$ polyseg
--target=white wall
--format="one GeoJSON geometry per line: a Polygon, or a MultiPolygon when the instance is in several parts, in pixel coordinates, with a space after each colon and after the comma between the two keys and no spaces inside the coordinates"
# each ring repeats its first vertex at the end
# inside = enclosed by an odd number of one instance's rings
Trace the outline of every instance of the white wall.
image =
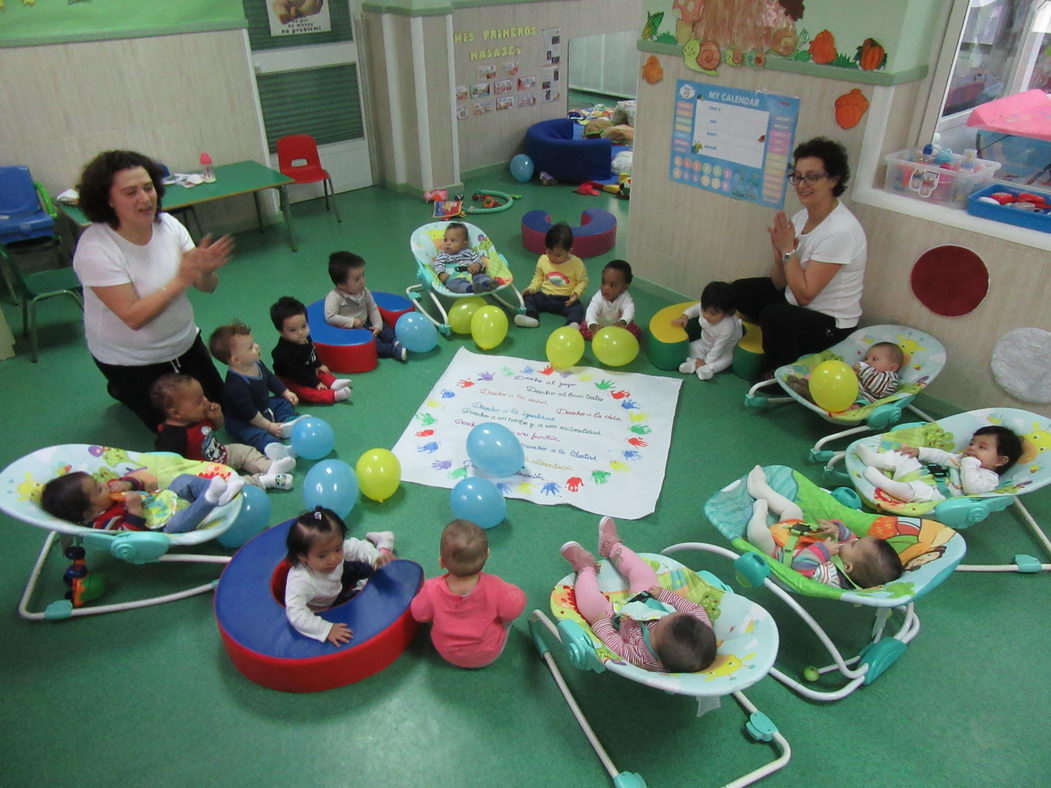
{"type": "Polygon", "coordinates": [[[583,36],[569,41],[569,56],[568,60],[569,84],[573,89],[593,92],[623,98],[633,98],[637,95],[639,76],[638,54],[636,47],[639,31],[634,29],[625,32],[583,36]]]}

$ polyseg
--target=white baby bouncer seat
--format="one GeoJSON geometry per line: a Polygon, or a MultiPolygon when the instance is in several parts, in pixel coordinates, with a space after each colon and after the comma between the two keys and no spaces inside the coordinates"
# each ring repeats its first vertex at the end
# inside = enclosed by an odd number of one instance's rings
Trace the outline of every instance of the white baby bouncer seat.
{"type": "MultiPolygon", "coordinates": [[[[619,772],[597,738],[566,683],[545,638],[545,633],[555,637],[574,667],[610,673],[671,694],[696,697],[699,716],[720,707],[719,698],[731,694],[748,716],[745,729],[754,741],[771,742],[780,753],[776,759],[728,784],[746,786],[782,768],[791,758],[791,749],[776,727],[742,692],[765,676],[773,664],[779,644],[777,626],[765,609],[737,594],[708,572],[696,573],[667,555],[639,554],[656,570],[660,584],[707,608],[718,644],[717,657],[708,669],[695,673],[659,673],[631,665],[609,650],[592,631],[575,606],[573,573],[561,578],[550,595],[551,610],[557,625],[541,610],[534,610],[530,617],[530,628],[536,648],[552,673],[564,697],[615,786],[645,786],[643,778],[635,772],[619,772]]],[[[615,605],[628,599],[627,580],[604,560],[599,563],[599,588],[615,605]]]]}
{"type": "Polygon", "coordinates": [[[500,284],[496,289],[483,293],[456,293],[447,289],[438,278],[432,266],[433,257],[440,251],[442,241],[448,222],[428,223],[414,230],[410,238],[410,245],[417,267],[417,282],[406,288],[406,294],[413,302],[417,310],[433,323],[442,334],[448,336],[451,331],[448,313],[439,296],[454,300],[471,297],[480,298],[491,296],[514,314],[524,314],[525,306],[521,293],[515,286],[508,261],[495,247],[491,239],[478,226],[461,221],[467,228],[470,247],[487,260],[486,273],[500,284]],[[434,318],[421,304],[426,293],[442,319],[434,318]]]}
{"type": "Polygon", "coordinates": [[[778,368],[772,379],[755,383],[746,395],[745,405],[758,408],[773,404],[795,401],[834,424],[848,427],[819,439],[810,450],[810,461],[824,462],[833,458],[834,452],[822,448],[833,440],[873,430],[882,430],[899,421],[906,407],[925,418],[911,403],[939,375],[946,362],[946,351],[939,341],[925,332],[910,327],[897,325],[875,325],[859,329],[825,351],[804,356],[795,362],[778,368]],[[900,346],[905,356],[905,362],[899,371],[900,381],[898,389],[892,394],[871,403],[855,405],[845,411],[829,412],[792,389],[788,381],[794,377],[801,378],[809,375],[818,364],[830,360],[842,361],[852,367],[864,358],[871,346],[880,342],[892,342],[900,346]],[[787,396],[772,397],[762,390],[780,384],[787,396]]]}
{"type": "Polygon", "coordinates": [[[108,531],[75,524],[52,516],[39,507],[39,496],[44,484],[51,479],[68,472],[85,471],[100,480],[117,478],[137,470],[146,470],[158,478],[159,488],[167,487],[177,475],[186,474],[208,477],[233,474],[232,469],[220,464],[188,460],[169,453],[143,453],[96,445],[70,444],[42,448],[11,463],[0,474],[0,511],[12,518],[50,531],[33,568],[19,605],[19,615],[28,620],[56,619],[118,611],[162,603],[212,591],[214,582],[151,598],[113,604],[74,608],[69,599],[51,603],[44,612],[31,612],[28,606],[51,548],[61,535],[63,543],[77,541],[86,548],[106,551],[116,558],[135,564],[162,562],[227,563],[230,556],[212,556],[193,553],[170,553],[171,548],[189,547],[215,539],[233,524],[241,508],[241,495],[213,510],[197,529],[184,533],[108,531]]]}

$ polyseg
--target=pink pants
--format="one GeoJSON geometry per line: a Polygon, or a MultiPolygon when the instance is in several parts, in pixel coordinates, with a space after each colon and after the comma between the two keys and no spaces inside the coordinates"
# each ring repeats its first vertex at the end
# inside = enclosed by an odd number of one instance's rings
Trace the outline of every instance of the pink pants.
{"type": "MultiPolygon", "coordinates": [[[[611,603],[599,590],[596,569],[592,567],[587,567],[578,573],[575,583],[575,593],[577,609],[590,624],[612,616],[613,610],[611,603]]],[[[651,566],[623,544],[617,544],[611,552],[610,561],[619,572],[627,578],[631,594],[635,595],[658,584],[656,573],[651,566]]]]}
{"type": "MultiPolygon", "coordinates": [[[[626,329],[638,339],[642,340],[642,332],[639,326],[633,321],[632,321],[627,324],[626,329]]],[[[580,331],[584,339],[588,341],[592,340],[595,332],[593,333],[588,326],[582,323],[579,328],[580,331]]]]}
{"type": "Polygon", "coordinates": [[[324,390],[305,386],[285,378],[280,378],[285,385],[298,396],[301,401],[322,404],[332,404],[336,402],[334,398],[335,392],[331,390],[331,384],[337,380],[332,374],[318,371],[317,376],[320,382],[330,387],[324,390]]]}

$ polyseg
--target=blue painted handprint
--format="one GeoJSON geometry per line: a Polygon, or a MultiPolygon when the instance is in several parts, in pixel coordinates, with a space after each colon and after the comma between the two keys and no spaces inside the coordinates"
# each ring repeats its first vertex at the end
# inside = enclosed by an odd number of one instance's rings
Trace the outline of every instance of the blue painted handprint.
{"type": "Polygon", "coordinates": [[[633,409],[638,409],[640,406],[632,400],[628,399],[629,400],[623,400],[621,403],[622,408],[630,410],[633,409]]]}
{"type": "Polygon", "coordinates": [[[416,450],[420,453],[433,453],[439,448],[439,444],[433,441],[427,443],[418,445],[416,450]]]}
{"type": "Polygon", "coordinates": [[[500,482],[496,484],[497,489],[505,496],[510,493],[511,489],[511,485],[506,482],[500,482]]]}
{"type": "Polygon", "coordinates": [[[553,482],[548,482],[542,487],[541,492],[547,495],[557,495],[560,491],[560,487],[557,483],[553,482]]]}
{"type": "Polygon", "coordinates": [[[636,460],[641,458],[641,454],[635,450],[627,450],[623,452],[624,458],[630,460],[636,460]]]}
{"type": "Polygon", "coordinates": [[[451,398],[456,396],[455,392],[447,389],[443,389],[440,393],[442,398],[451,398]]]}

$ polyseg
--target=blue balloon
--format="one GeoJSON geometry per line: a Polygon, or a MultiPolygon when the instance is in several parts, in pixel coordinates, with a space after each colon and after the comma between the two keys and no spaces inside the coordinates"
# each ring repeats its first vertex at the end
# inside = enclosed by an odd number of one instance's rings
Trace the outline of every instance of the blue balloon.
{"type": "Polygon", "coordinates": [[[346,517],[357,502],[359,491],[357,476],[349,464],[341,460],[326,460],[315,465],[306,476],[303,489],[303,498],[306,508],[311,510],[318,506],[330,509],[342,518],[346,517]]]}
{"type": "Polygon", "coordinates": [[[527,154],[518,154],[510,161],[509,168],[512,175],[518,182],[524,183],[527,182],[532,178],[534,171],[534,162],[527,154]]]}
{"type": "Polygon", "coordinates": [[[335,440],[334,433],[331,426],[325,420],[315,417],[306,417],[297,421],[293,428],[291,439],[291,444],[299,456],[311,460],[317,460],[329,454],[333,449],[335,440]]]}
{"type": "Polygon", "coordinates": [[[496,477],[506,477],[516,474],[524,465],[524,452],[517,438],[508,428],[498,423],[489,422],[477,425],[470,432],[467,439],[467,450],[470,460],[477,469],[488,475],[496,477]]]}
{"type": "Polygon", "coordinates": [[[450,504],[454,517],[472,521],[481,527],[487,529],[499,524],[506,517],[506,502],[501,492],[492,482],[480,477],[469,477],[460,481],[450,492],[450,504]]]}
{"type": "Polygon", "coordinates": [[[233,524],[216,538],[225,547],[235,548],[239,547],[256,535],[268,527],[271,513],[271,503],[264,491],[258,487],[246,483],[241,492],[241,508],[233,524]]]}
{"type": "Polygon", "coordinates": [[[421,353],[429,351],[436,346],[438,339],[438,333],[433,323],[423,315],[415,311],[401,316],[396,323],[395,332],[398,341],[410,351],[421,353]]]}

